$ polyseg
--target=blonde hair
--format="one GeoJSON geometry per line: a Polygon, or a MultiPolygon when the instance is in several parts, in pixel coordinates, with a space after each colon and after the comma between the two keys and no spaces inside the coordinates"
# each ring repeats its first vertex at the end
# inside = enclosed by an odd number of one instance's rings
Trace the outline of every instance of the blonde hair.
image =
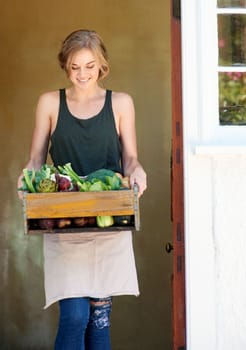
{"type": "Polygon", "coordinates": [[[71,56],[77,51],[84,48],[90,49],[96,55],[99,60],[100,66],[98,80],[102,80],[108,75],[109,71],[108,54],[105,46],[101,38],[96,31],[92,30],[81,29],[73,32],[68,35],[63,42],[60,51],[58,55],[58,60],[61,68],[67,72],[68,74],[69,70],[69,64],[71,56]]]}

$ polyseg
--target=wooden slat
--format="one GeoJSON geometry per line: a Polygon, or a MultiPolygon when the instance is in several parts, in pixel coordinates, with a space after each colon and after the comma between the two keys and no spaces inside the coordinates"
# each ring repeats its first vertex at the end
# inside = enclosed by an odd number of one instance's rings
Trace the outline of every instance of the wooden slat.
{"type": "Polygon", "coordinates": [[[111,232],[122,231],[133,231],[137,230],[134,225],[131,225],[127,226],[111,226],[106,228],[92,227],[84,227],[76,228],[72,227],[59,229],[59,228],[50,229],[44,230],[46,229],[28,229],[26,233],[31,235],[35,235],[46,234],[46,233],[51,234],[69,234],[80,233],[80,234],[84,232],[86,233],[91,232],[98,232],[103,235],[103,234],[107,235],[111,232]]]}
{"type": "Polygon", "coordinates": [[[70,192],[48,193],[29,193],[25,194],[23,203],[24,205],[24,215],[26,219],[47,218],[58,218],[87,216],[110,215],[134,215],[134,194],[133,190],[120,190],[118,191],[88,192],[70,192]]]}
{"type": "Polygon", "coordinates": [[[171,41],[172,63],[172,210],[173,232],[173,277],[172,281],[173,295],[173,350],[186,349],[186,317],[185,294],[185,256],[184,233],[184,187],[183,183],[184,179],[183,166],[183,126],[182,103],[182,52],[181,17],[181,4],[180,0],[171,0],[171,5],[173,10],[171,20],[171,41]]]}

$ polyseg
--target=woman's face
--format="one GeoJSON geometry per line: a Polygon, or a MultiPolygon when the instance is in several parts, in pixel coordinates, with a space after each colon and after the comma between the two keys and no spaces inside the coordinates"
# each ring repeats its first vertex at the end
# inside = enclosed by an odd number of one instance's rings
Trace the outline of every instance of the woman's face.
{"type": "Polygon", "coordinates": [[[87,88],[91,86],[96,83],[97,83],[99,74],[100,66],[99,61],[95,54],[89,49],[83,48],[73,54],[70,60],[68,68],[68,76],[72,83],[76,86],[80,88],[87,88]]]}

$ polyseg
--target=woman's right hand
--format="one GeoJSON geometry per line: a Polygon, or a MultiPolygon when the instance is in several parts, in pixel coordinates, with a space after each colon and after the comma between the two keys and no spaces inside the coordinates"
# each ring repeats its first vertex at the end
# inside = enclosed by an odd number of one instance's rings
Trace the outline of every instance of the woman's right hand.
{"type": "Polygon", "coordinates": [[[17,189],[17,190],[19,198],[19,199],[23,200],[23,191],[19,190],[18,189],[19,188],[21,188],[23,184],[22,182],[23,174],[22,172],[18,178],[17,183],[17,189]]]}

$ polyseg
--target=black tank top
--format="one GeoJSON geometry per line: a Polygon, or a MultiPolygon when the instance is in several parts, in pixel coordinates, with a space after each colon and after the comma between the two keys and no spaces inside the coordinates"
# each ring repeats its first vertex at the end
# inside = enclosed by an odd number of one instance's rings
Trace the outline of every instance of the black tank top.
{"type": "Polygon", "coordinates": [[[98,114],[88,119],[80,119],[72,115],[69,110],[67,105],[66,98],[65,89],[60,89],[60,104],[58,118],[56,128],[51,137],[50,156],[55,166],[63,165],[70,162],[73,168],[80,176],[84,176],[95,170],[103,168],[122,173],[121,162],[121,146],[118,134],[116,129],[111,100],[112,91],[106,89],[106,96],[103,108],[98,114]]]}

